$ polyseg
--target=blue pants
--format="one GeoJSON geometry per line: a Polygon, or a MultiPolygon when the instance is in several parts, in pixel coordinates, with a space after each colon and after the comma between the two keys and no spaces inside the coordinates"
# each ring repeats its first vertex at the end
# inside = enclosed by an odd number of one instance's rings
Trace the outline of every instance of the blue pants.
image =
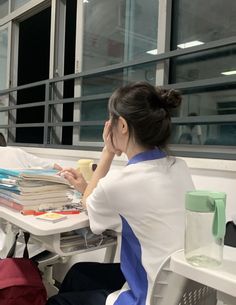
{"type": "Polygon", "coordinates": [[[121,288],[125,282],[125,279],[120,269],[120,264],[105,264],[89,262],[85,262],[83,263],[77,263],[70,269],[62,283],[61,287],[58,294],[48,299],[47,304],[45,305],[105,305],[106,299],[108,295],[114,291],[121,289],[121,288]]]}

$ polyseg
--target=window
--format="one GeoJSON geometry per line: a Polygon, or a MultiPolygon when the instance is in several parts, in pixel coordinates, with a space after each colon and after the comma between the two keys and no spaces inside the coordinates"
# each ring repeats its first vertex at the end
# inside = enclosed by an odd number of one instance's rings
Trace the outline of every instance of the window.
{"type": "Polygon", "coordinates": [[[88,70],[120,63],[139,58],[148,58],[152,56],[149,52],[153,50],[157,50],[157,32],[158,10],[158,1],[148,0],[149,1],[138,0],[134,1],[130,0],[99,0],[89,1],[84,2],[84,31],[83,64],[83,70],[88,70]]]}
{"type": "MultiPolygon", "coordinates": [[[[152,58],[151,52],[157,52],[157,32],[158,10],[158,1],[153,1],[149,0],[144,2],[141,0],[134,1],[116,0],[97,0],[84,2],[83,65],[83,71],[94,69],[102,69],[108,66],[125,63],[137,59],[142,60],[152,58]],[[147,17],[150,23],[146,23],[147,17]],[[154,26],[149,26],[151,22],[154,26]]],[[[94,96],[107,93],[108,95],[118,87],[133,81],[147,80],[155,85],[156,79],[156,63],[154,64],[143,64],[127,68],[122,68],[113,72],[103,73],[82,78],[82,96],[94,96]]],[[[100,121],[100,125],[88,126],[84,125],[80,127],[80,140],[85,141],[102,142],[103,123],[107,118],[107,99],[91,101],[85,101],[81,103],[81,122],[86,121],[100,121]]]]}
{"type": "Polygon", "coordinates": [[[230,146],[236,146],[235,133],[236,118],[235,99],[235,83],[234,74],[236,74],[236,67],[235,63],[236,55],[236,46],[234,42],[236,33],[236,22],[234,16],[236,12],[236,6],[233,1],[228,0],[223,2],[219,0],[206,2],[201,0],[193,1],[181,0],[173,1],[172,14],[172,30],[171,49],[174,51],[179,51],[180,56],[171,58],[169,81],[175,88],[180,89],[183,93],[183,102],[180,111],[173,114],[173,132],[171,140],[173,144],[206,146],[213,145],[217,147],[230,146]]]}
{"type": "Polygon", "coordinates": [[[174,154],[185,156],[236,158],[232,152],[236,144],[235,138],[236,122],[236,18],[236,6],[233,0],[197,0],[193,1],[185,0],[162,1],[154,0],[57,0],[51,4],[46,0],[37,5],[32,1],[0,0],[0,18],[7,15],[11,19],[8,9],[15,10],[11,22],[12,28],[10,32],[0,27],[0,58],[1,62],[0,81],[0,98],[10,95],[9,108],[0,108],[0,115],[7,113],[11,121],[7,128],[13,142],[54,147],[97,149],[101,146],[103,125],[108,116],[107,105],[109,97],[116,88],[134,81],[147,81],[152,84],[180,90],[183,95],[183,102],[180,109],[172,113],[173,130],[170,147],[174,154]],[[9,75],[6,59],[9,41],[13,42],[11,69],[11,84],[10,94],[6,89],[9,82],[9,75]],[[23,14],[18,8],[27,2],[30,11],[23,14]],[[46,14],[45,22],[37,22],[37,18],[46,14]],[[32,33],[37,35],[37,39],[30,38],[32,33]],[[43,42],[39,49],[37,44],[39,40],[43,42]]]}

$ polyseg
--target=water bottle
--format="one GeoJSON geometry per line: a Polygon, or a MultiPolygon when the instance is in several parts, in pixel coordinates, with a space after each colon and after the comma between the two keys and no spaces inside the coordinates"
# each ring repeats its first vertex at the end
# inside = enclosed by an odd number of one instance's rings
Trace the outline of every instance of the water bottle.
{"type": "Polygon", "coordinates": [[[226,220],[225,214],[226,194],[221,192],[199,191],[187,192],[185,199],[186,216],[185,235],[185,257],[188,262],[194,266],[207,267],[212,267],[220,265],[222,263],[223,255],[223,250],[226,220]]]}

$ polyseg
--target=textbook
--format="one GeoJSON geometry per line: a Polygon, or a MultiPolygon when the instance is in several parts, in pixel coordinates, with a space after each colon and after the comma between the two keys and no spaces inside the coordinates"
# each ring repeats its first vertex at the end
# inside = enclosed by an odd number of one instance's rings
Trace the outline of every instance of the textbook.
{"type": "Polygon", "coordinates": [[[39,210],[59,209],[63,206],[70,204],[72,200],[71,195],[73,189],[70,186],[68,181],[63,177],[58,175],[58,170],[38,169],[0,169],[0,203],[19,211],[32,209],[39,210]]]}
{"type": "Polygon", "coordinates": [[[52,210],[65,209],[66,206],[70,204],[71,203],[67,203],[64,201],[58,202],[50,202],[46,203],[38,202],[36,204],[34,200],[33,202],[26,204],[22,204],[18,203],[15,201],[1,197],[0,198],[0,205],[1,205],[12,208],[13,209],[20,212],[23,211],[27,210],[44,211],[52,210]]]}
{"type": "Polygon", "coordinates": [[[53,198],[56,200],[63,200],[61,199],[67,200],[68,198],[67,192],[66,192],[63,190],[54,191],[42,192],[21,192],[17,190],[12,190],[10,191],[5,189],[1,189],[1,185],[0,188],[0,197],[6,197],[11,199],[15,199],[19,201],[25,201],[40,200],[42,201],[53,198]]]}
{"type": "Polygon", "coordinates": [[[48,221],[53,223],[66,219],[67,217],[68,216],[64,215],[58,213],[49,212],[38,216],[36,216],[36,219],[48,221]]]}
{"type": "Polygon", "coordinates": [[[59,175],[58,174],[59,170],[49,169],[4,169],[0,168],[0,179],[6,179],[4,181],[5,185],[8,178],[11,185],[12,184],[17,184],[18,181],[23,180],[38,180],[51,182],[63,184],[70,185],[68,181],[63,177],[59,175]]]}
{"type": "Polygon", "coordinates": [[[23,182],[27,182],[26,183],[22,183],[23,181],[18,182],[20,183],[10,184],[1,183],[1,178],[0,181],[0,190],[4,189],[13,192],[18,191],[23,194],[24,193],[33,193],[31,192],[37,193],[52,192],[59,191],[68,190],[68,186],[63,184],[46,182],[42,181],[34,181],[37,183],[32,183],[28,180],[23,182]]]}

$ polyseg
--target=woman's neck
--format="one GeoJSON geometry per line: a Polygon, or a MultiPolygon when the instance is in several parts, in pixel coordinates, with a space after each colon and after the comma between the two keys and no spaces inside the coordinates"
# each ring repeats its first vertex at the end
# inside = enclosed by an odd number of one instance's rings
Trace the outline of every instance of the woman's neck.
{"type": "Polygon", "coordinates": [[[128,160],[129,160],[135,156],[136,155],[143,152],[150,150],[150,148],[145,147],[135,144],[137,145],[129,145],[125,153],[127,156],[128,160]]]}

